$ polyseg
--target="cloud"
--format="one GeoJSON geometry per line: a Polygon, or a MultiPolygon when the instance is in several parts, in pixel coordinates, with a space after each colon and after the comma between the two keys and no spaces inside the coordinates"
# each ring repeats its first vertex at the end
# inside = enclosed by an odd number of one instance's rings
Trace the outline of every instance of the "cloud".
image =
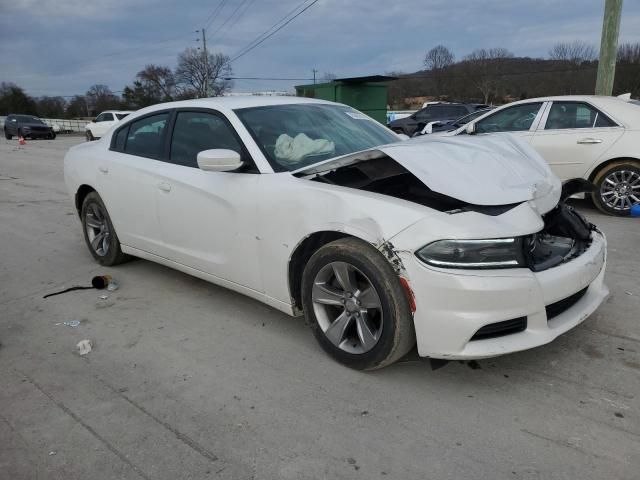
{"type": "MultiPolygon", "coordinates": [[[[502,46],[519,55],[544,57],[553,43],[580,40],[599,46],[603,3],[578,0],[535,0],[486,0],[479,2],[464,0],[432,0],[428,2],[368,0],[320,0],[315,5],[272,37],[233,64],[234,73],[239,76],[288,77],[311,77],[313,68],[343,76],[382,73],[394,70],[413,71],[420,69],[425,52],[437,44],[448,45],[459,59],[476,48],[502,46]]],[[[242,0],[228,0],[217,16],[213,17],[218,1],[200,0],[178,3],[168,0],[102,0],[98,2],[83,0],[0,0],[0,81],[14,81],[33,93],[70,95],[86,91],[94,83],[106,83],[115,91],[131,83],[137,71],[150,62],[174,67],[177,54],[186,47],[197,46],[195,30],[205,26],[210,35],[223,24],[242,0]]],[[[248,0],[241,17],[231,21],[210,40],[209,48],[233,56],[299,4],[301,0],[248,0]]],[[[640,3],[624,2],[620,42],[640,42],[640,3]]],[[[289,89],[301,81],[237,81],[236,89],[289,89]]]]}

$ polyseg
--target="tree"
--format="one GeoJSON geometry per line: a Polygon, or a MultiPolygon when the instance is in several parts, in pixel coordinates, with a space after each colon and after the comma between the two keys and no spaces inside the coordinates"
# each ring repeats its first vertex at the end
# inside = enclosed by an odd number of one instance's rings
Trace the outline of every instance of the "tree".
{"type": "Polygon", "coordinates": [[[173,73],[170,68],[151,64],[148,65],[136,75],[137,79],[157,97],[162,101],[172,101],[175,95],[176,81],[173,73]]]}
{"type": "Polygon", "coordinates": [[[552,60],[569,62],[575,65],[579,65],[585,62],[596,60],[596,49],[591,45],[581,41],[575,41],[573,42],[563,42],[555,44],[549,51],[549,58],[552,60]]]}
{"type": "Polygon", "coordinates": [[[141,108],[158,103],[172,101],[176,96],[176,83],[174,75],[170,68],[167,67],[150,64],[136,74],[136,79],[131,87],[127,86],[124,88],[122,96],[126,104],[131,107],[141,108]]]}
{"type": "Polygon", "coordinates": [[[504,79],[506,61],[514,56],[511,52],[503,48],[497,48],[485,49],[483,48],[475,50],[464,58],[464,69],[469,80],[482,94],[484,103],[489,103],[490,99],[497,96],[506,83],[504,79]]]}
{"type": "Polygon", "coordinates": [[[36,100],[38,115],[45,118],[61,118],[64,116],[66,108],[66,102],[63,97],[58,96],[54,97],[44,96],[36,100]]]}
{"type": "Polygon", "coordinates": [[[626,43],[619,46],[618,50],[616,72],[614,83],[614,94],[629,93],[636,97],[640,96],[640,43],[626,43]]]}
{"type": "Polygon", "coordinates": [[[87,100],[84,96],[80,95],[76,95],[68,102],[66,110],[65,115],[67,118],[90,117],[89,107],[87,101],[87,100]]]}
{"type": "Polygon", "coordinates": [[[0,85],[0,114],[5,115],[13,113],[19,113],[24,114],[37,115],[37,108],[34,99],[25,93],[23,89],[15,84],[10,82],[2,82],[0,85]]]}
{"type": "Polygon", "coordinates": [[[86,100],[88,104],[90,112],[97,114],[105,110],[120,108],[120,101],[110,89],[107,85],[97,84],[90,87],[86,94],[86,100]]]}
{"type": "Polygon", "coordinates": [[[335,80],[337,79],[337,75],[335,73],[331,72],[325,72],[322,77],[321,80],[326,82],[330,82],[335,80]]]}
{"type": "Polygon", "coordinates": [[[424,65],[428,71],[440,70],[453,64],[455,58],[453,53],[446,47],[442,45],[437,45],[437,46],[428,51],[424,59],[424,65]]]}
{"type": "Polygon", "coordinates": [[[219,96],[230,89],[233,82],[227,78],[233,74],[229,61],[229,57],[221,53],[209,53],[206,57],[203,52],[193,48],[188,48],[178,55],[178,64],[175,71],[175,79],[179,90],[178,97],[183,98],[194,96],[199,98],[211,96],[219,96]]]}
{"type": "Polygon", "coordinates": [[[443,70],[450,66],[454,63],[454,54],[446,47],[442,45],[437,45],[437,46],[428,51],[424,59],[424,66],[431,72],[436,90],[436,95],[439,96],[443,94],[445,77],[443,70]]]}

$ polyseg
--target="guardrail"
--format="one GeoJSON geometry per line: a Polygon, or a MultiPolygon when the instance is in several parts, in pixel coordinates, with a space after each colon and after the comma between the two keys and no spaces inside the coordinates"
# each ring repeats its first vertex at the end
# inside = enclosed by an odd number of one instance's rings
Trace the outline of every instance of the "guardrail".
{"type": "MultiPolygon", "coordinates": [[[[84,133],[85,129],[84,127],[89,123],[87,120],[59,119],[53,119],[41,118],[46,124],[54,128],[55,133],[84,133]]],[[[0,128],[4,127],[6,116],[0,116],[0,128]]]]}

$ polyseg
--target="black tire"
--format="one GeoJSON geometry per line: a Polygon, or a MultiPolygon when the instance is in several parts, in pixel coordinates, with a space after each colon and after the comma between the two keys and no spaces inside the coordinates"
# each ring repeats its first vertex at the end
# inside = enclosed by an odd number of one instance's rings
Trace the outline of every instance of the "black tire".
{"type": "MultiPolygon", "coordinates": [[[[302,300],[305,317],[321,347],[333,358],[348,367],[360,370],[373,370],[392,364],[408,353],[415,344],[415,333],[411,310],[406,294],[393,267],[383,255],[369,244],[356,238],[344,238],[332,242],[322,247],[311,257],[304,270],[302,281],[302,300]],[[381,315],[379,319],[381,326],[377,343],[369,350],[362,353],[350,353],[336,346],[325,334],[318,320],[314,306],[312,291],[319,272],[334,262],[344,262],[354,267],[365,276],[378,295],[381,307],[381,315]]],[[[344,308],[339,305],[336,309],[344,308]]]]}
{"type": "MultiPolygon", "coordinates": [[[[636,185],[630,185],[621,181],[619,187],[613,187],[607,180],[613,178],[623,179],[623,174],[626,179],[633,174],[633,181],[640,177],[640,161],[630,159],[612,162],[599,171],[594,177],[593,182],[596,188],[592,195],[592,199],[596,207],[603,212],[610,215],[621,216],[628,216],[630,213],[630,206],[626,202],[623,209],[622,204],[615,207],[606,201],[611,198],[611,188],[622,188],[622,193],[629,192],[632,187],[631,193],[636,197],[640,199],[640,184],[636,185]]],[[[633,198],[628,198],[631,204],[636,203],[633,198]]]]}
{"type": "Polygon", "coordinates": [[[13,136],[14,135],[9,134],[5,128],[4,133],[5,137],[7,140],[11,140],[13,136]]]}
{"type": "Polygon", "coordinates": [[[90,130],[86,130],[86,135],[85,133],[86,139],[86,141],[89,142],[95,140],[95,138],[90,130]]]}
{"type": "Polygon", "coordinates": [[[49,136],[49,139],[54,140],[56,137],[57,136],[55,132],[52,131],[49,136]]]}
{"type": "Polygon", "coordinates": [[[127,261],[129,257],[122,252],[118,238],[106,208],[103,202],[97,192],[91,192],[84,199],[81,210],[81,219],[85,241],[89,250],[96,261],[102,265],[107,266],[113,266],[127,261]],[[91,217],[97,208],[103,215],[103,219],[108,229],[108,241],[98,243],[102,246],[107,245],[106,251],[102,252],[98,249],[94,248],[89,237],[89,231],[91,227],[88,228],[87,223],[91,217]]]}

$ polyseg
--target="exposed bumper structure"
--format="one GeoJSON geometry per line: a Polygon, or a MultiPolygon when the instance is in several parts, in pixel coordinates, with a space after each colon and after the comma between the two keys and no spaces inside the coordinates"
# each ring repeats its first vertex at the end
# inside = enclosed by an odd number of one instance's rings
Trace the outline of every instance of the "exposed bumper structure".
{"type": "MultiPolygon", "coordinates": [[[[561,265],[536,273],[524,268],[509,270],[449,270],[430,267],[421,262],[413,255],[401,255],[416,298],[417,308],[414,318],[418,350],[421,356],[448,359],[473,359],[486,358],[519,351],[546,344],[584,321],[603,301],[609,293],[603,282],[606,260],[606,238],[600,233],[594,230],[590,246],[583,254],[561,265]],[[475,335],[482,327],[510,320],[511,331],[505,330],[498,336],[475,335]]],[[[499,325],[493,327],[493,335],[501,332],[499,325]]]]}

